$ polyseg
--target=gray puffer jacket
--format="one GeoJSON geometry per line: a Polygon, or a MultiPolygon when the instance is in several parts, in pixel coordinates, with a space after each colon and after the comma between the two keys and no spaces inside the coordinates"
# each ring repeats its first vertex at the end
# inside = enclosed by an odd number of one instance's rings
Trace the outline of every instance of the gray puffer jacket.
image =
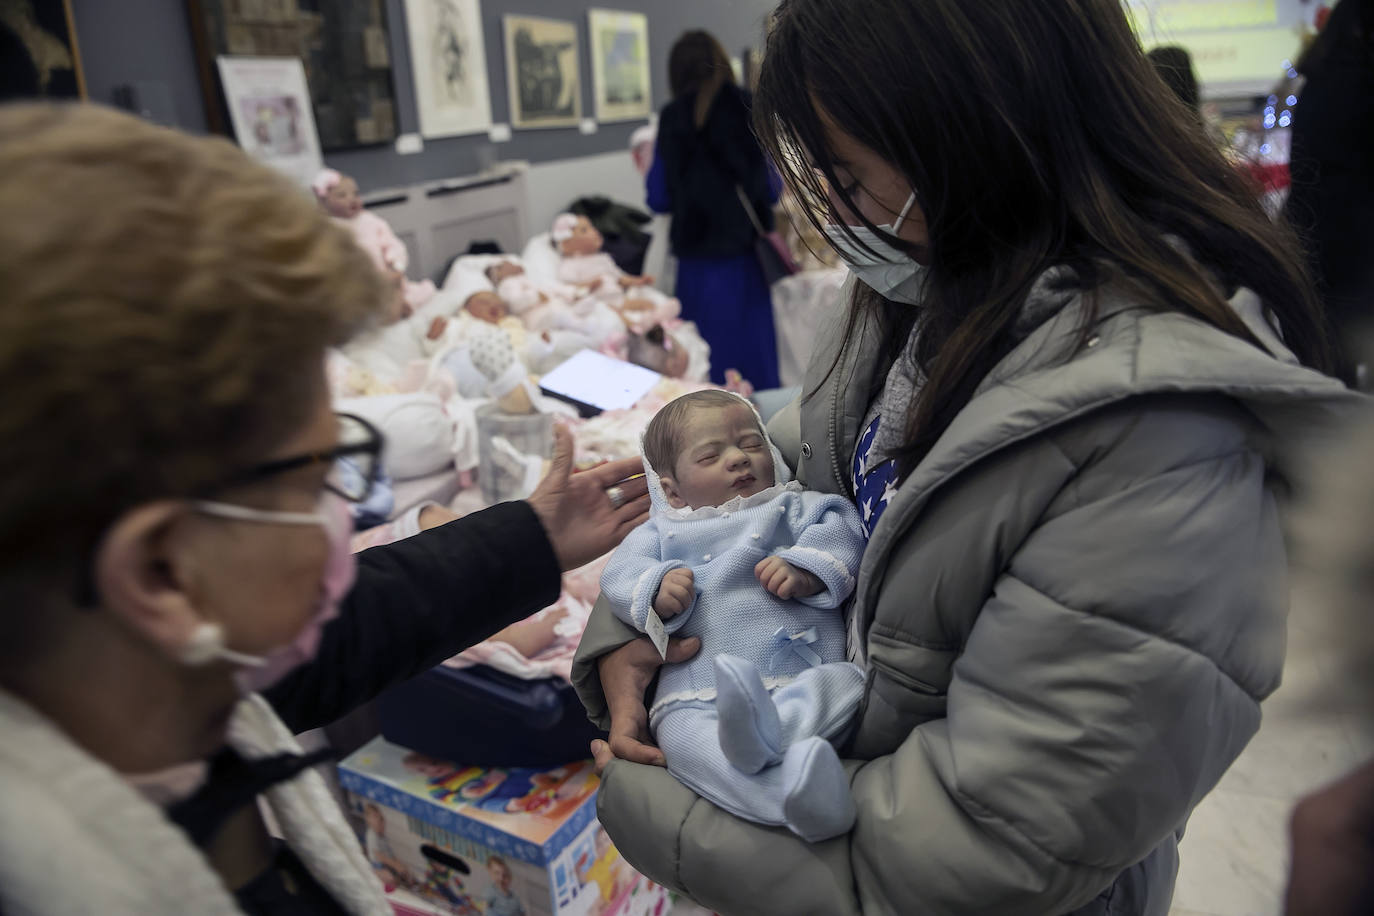
{"type": "MultiPolygon", "coordinates": [[[[1260,702],[1280,683],[1287,601],[1286,560],[1271,472],[1277,446],[1318,438],[1360,403],[1337,382],[1299,366],[1261,320],[1258,300],[1243,290],[1232,303],[1273,355],[1182,314],[1151,311],[1123,295],[1100,291],[1100,315],[1086,347],[1073,352],[1083,306],[1078,290],[1041,283],[1026,313],[1047,317],[991,374],[891,502],[864,556],[853,606],[867,669],[866,695],[848,757],[859,815],[852,834],[817,845],[731,817],[676,783],[664,770],[616,761],[606,771],[598,803],[601,821],[627,860],[647,875],[724,914],[1167,914],[1177,865],[1177,842],[1191,813],[1260,726],[1260,702]]],[[[840,346],[840,366],[819,393],[772,426],[783,453],[799,457],[798,476],[808,488],[852,495],[848,473],[861,423],[883,378],[873,327],[864,327],[846,347],[837,329],[814,356],[807,390],[820,383],[840,346]]],[[[594,660],[636,635],[599,606],[582,643],[573,679],[595,722],[609,724],[594,660]]]]}

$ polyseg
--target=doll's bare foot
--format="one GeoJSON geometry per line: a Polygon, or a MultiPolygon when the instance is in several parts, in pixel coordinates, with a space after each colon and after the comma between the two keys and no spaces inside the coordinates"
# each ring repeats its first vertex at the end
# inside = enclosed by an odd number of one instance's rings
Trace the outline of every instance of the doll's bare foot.
{"type": "Polygon", "coordinates": [[[556,638],[556,627],[567,615],[566,609],[561,608],[539,617],[533,617],[516,623],[498,632],[490,639],[506,643],[526,658],[532,658],[552,645],[556,638]]]}
{"type": "Polygon", "coordinates": [[[419,526],[422,531],[428,530],[458,519],[460,516],[445,507],[438,505],[431,505],[422,509],[419,515],[419,526]]]}

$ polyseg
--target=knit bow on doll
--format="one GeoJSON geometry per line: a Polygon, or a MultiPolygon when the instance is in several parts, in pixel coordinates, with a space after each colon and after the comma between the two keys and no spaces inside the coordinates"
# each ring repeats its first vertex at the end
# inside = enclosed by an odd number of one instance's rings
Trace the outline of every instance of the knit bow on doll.
{"type": "Polygon", "coordinates": [[[812,627],[797,633],[789,633],[786,627],[779,627],[772,636],[775,651],[770,661],[770,666],[775,672],[786,661],[788,654],[795,654],[812,667],[819,666],[822,662],[820,656],[809,646],[819,640],[816,628],[812,627]]]}

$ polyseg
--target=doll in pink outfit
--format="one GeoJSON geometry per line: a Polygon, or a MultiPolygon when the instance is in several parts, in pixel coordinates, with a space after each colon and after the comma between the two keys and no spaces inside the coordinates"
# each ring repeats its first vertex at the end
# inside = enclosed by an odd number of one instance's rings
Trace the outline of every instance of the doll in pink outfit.
{"type": "Polygon", "coordinates": [[[668,333],[681,325],[679,301],[652,287],[653,277],[626,275],[602,249],[604,238],[586,217],[564,212],[555,219],[551,233],[551,240],[561,256],[558,277],[562,282],[583,288],[588,293],[570,307],[570,312],[584,322],[605,304],[621,318],[619,327],[613,321],[597,328],[596,336],[604,353],[645,365],[666,375],[680,376],[687,371],[689,359],[685,353],[673,353],[674,345],[680,346],[668,333]]]}
{"type": "Polygon", "coordinates": [[[604,239],[587,217],[564,212],[555,218],[551,233],[551,240],[562,257],[557,278],[564,283],[585,288],[605,301],[617,306],[628,289],[651,286],[654,277],[629,275],[622,272],[610,256],[602,251],[604,239]]]}
{"type": "Polygon", "coordinates": [[[350,229],[359,245],[371,256],[380,271],[393,278],[399,291],[401,317],[406,315],[428,302],[437,291],[432,281],[411,282],[404,276],[408,265],[408,251],[384,218],[364,210],[355,180],[330,168],[319,173],[312,184],[317,199],[336,221],[350,229]]]}

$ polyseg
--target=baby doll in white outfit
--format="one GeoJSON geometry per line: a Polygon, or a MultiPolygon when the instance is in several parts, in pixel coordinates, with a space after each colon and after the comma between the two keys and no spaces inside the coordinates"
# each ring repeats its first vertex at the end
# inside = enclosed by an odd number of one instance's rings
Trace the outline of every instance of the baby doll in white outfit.
{"type": "Polygon", "coordinates": [[[604,571],[601,589],[619,618],[653,637],[662,650],[669,634],[700,637],[703,647],[692,660],[663,667],[650,714],[650,724],[672,774],[694,791],[733,814],[764,824],[784,826],[810,842],[847,833],[856,817],[848,780],[832,742],[845,733],[860,702],[864,677],[860,668],[846,661],[845,628],[840,609],[853,590],[864,541],[859,515],[847,498],[805,491],[794,483],[750,403],[732,393],[710,390],[683,396],[659,411],[645,433],[643,448],[652,501],[651,519],[627,537],[604,571]]]}
{"type": "Polygon", "coordinates": [[[404,276],[408,265],[408,252],[385,219],[364,209],[355,180],[330,168],[320,172],[312,183],[312,188],[320,204],[340,224],[350,229],[359,245],[372,257],[378,269],[393,280],[399,299],[397,307],[403,317],[422,306],[434,296],[436,289],[432,281],[411,282],[404,276]]]}
{"type": "Polygon", "coordinates": [[[513,314],[523,320],[533,329],[542,330],[547,326],[538,319],[540,312],[555,304],[567,305],[577,298],[578,292],[575,288],[559,283],[538,283],[528,276],[523,266],[512,258],[495,262],[484,271],[485,277],[513,314]]]}

